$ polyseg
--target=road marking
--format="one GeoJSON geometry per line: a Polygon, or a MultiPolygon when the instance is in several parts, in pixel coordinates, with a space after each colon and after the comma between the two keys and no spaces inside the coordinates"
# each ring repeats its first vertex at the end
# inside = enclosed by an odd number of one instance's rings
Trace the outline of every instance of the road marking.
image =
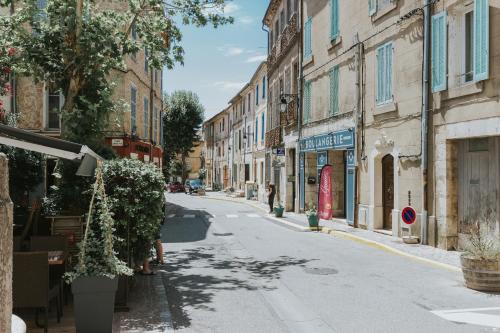
{"type": "Polygon", "coordinates": [[[494,307],[490,308],[478,308],[472,309],[450,310],[445,310],[432,311],[430,312],[440,317],[449,321],[460,323],[470,324],[489,327],[500,328],[500,307],[494,307]],[[499,314],[486,314],[480,312],[487,312],[489,311],[499,311],[499,314]]]}
{"type": "Polygon", "coordinates": [[[257,214],[247,214],[247,217],[252,218],[258,218],[261,216],[257,214]]]}
{"type": "Polygon", "coordinates": [[[233,214],[229,214],[225,216],[228,218],[238,218],[238,215],[233,214]]]}
{"type": "Polygon", "coordinates": [[[177,215],[173,214],[170,214],[166,217],[169,218],[173,218],[177,215]]]}
{"type": "Polygon", "coordinates": [[[186,214],[182,217],[187,218],[195,218],[195,215],[193,214],[186,214]]]}

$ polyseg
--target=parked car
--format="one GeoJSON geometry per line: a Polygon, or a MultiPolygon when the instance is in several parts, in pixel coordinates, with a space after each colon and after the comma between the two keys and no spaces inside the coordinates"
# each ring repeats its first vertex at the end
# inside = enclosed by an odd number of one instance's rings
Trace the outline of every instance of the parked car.
{"type": "Polygon", "coordinates": [[[184,192],[185,190],[185,189],[184,185],[179,182],[170,182],[168,186],[168,191],[172,193],[184,192]]]}
{"type": "Polygon", "coordinates": [[[188,194],[197,193],[199,189],[203,188],[202,187],[202,183],[201,180],[197,179],[189,179],[188,181],[187,179],[184,186],[186,194],[188,194]]]}

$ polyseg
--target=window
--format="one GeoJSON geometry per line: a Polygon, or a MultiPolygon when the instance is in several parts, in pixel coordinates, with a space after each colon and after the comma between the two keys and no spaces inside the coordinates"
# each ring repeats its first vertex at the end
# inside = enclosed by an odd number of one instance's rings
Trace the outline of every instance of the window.
{"type": "Polygon", "coordinates": [[[155,106],[153,110],[153,115],[154,123],[152,131],[153,129],[153,141],[157,142],[158,126],[158,119],[159,115],[158,108],[155,106]]]}
{"type": "Polygon", "coordinates": [[[265,137],[265,113],[262,113],[261,124],[261,141],[264,141],[265,137]]]}
{"type": "Polygon", "coordinates": [[[339,67],[335,66],[330,72],[330,113],[331,115],[335,115],[339,113],[339,67]]]}
{"type": "Polygon", "coordinates": [[[246,139],[246,147],[248,148],[250,145],[250,141],[251,129],[250,125],[247,126],[246,139]]]}
{"type": "Polygon", "coordinates": [[[312,17],[309,17],[305,23],[304,30],[304,57],[306,61],[310,59],[312,56],[312,17]]]}
{"type": "Polygon", "coordinates": [[[392,41],[377,48],[377,88],[376,99],[377,105],[385,104],[391,102],[393,99],[392,76],[393,58],[393,46],[392,41]]]}
{"type": "Polygon", "coordinates": [[[303,123],[306,123],[310,121],[312,102],[312,84],[309,80],[305,83],[304,90],[304,106],[303,123]]]}
{"type": "Polygon", "coordinates": [[[470,12],[466,13],[464,17],[464,44],[465,42],[464,49],[464,81],[469,82],[473,81],[474,75],[474,27],[473,29],[474,22],[473,18],[474,12],[470,11],[470,12]]]}
{"type": "Polygon", "coordinates": [[[489,75],[489,0],[474,0],[473,32],[474,34],[473,38],[474,52],[473,56],[474,58],[473,63],[474,81],[479,81],[488,79],[489,75]]]}
{"type": "Polygon", "coordinates": [[[339,0],[331,0],[331,40],[336,40],[339,36],[339,0]]]}
{"type": "Polygon", "coordinates": [[[238,146],[239,150],[241,150],[242,146],[242,133],[240,129],[239,131],[238,146]]]}
{"type": "Polygon", "coordinates": [[[262,80],[262,98],[265,99],[266,97],[266,76],[264,76],[262,80]]]}
{"type": "Polygon", "coordinates": [[[263,173],[264,168],[264,164],[262,161],[260,164],[260,184],[263,184],[264,180],[263,173]]]}
{"type": "MultiPolygon", "coordinates": [[[[432,50],[431,54],[432,58],[431,64],[432,70],[432,91],[435,92],[445,90],[447,85],[447,47],[446,12],[444,11],[437,14],[432,17],[432,50]]],[[[470,72],[472,75],[472,67],[470,72]]]]}
{"type": "Polygon", "coordinates": [[[398,0],[368,0],[369,6],[369,15],[371,16],[375,15],[378,11],[382,11],[390,5],[394,5],[397,1],[398,0]]]}
{"type": "Polygon", "coordinates": [[[226,130],[225,129],[225,118],[223,118],[222,121],[222,131],[226,130]]]}
{"type": "Polygon", "coordinates": [[[144,118],[143,117],[144,124],[143,122],[144,134],[144,138],[148,138],[149,136],[149,99],[146,97],[144,97],[144,107],[143,112],[144,118]]]}
{"type": "Polygon", "coordinates": [[[247,101],[248,107],[248,111],[251,112],[251,104],[252,106],[251,101],[251,93],[249,93],[248,96],[248,103],[247,101]]]}
{"type": "Polygon", "coordinates": [[[62,109],[63,103],[63,96],[59,90],[55,91],[50,91],[51,90],[47,91],[47,101],[47,129],[61,129],[60,122],[60,114],[62,109]]]}
{"type": "Polygon", "coordinates": [[[259,105],[259,85],[256,86],[255,95],[255,101],[256,105],[259,105]]]}
{"type": "Polygon", "coordinates": [[[137,90],[138,89],[133,86],[131,86],[131,95],[130,99],[131,113],[131,130],[132,134],[136,134],[137,129],[136,124],[137,101],[137,90]]]}
{"type": "Polygon", "coordinates": [[[255,121],[255,128],[254,133],[255,133],[254,137],[255,135],[255,139],[254,139],[256,146],[258,143],[258,134],[257,136],[258,130],[258,116],[255,121]]]}
{"type": "Polygon", "coordinates": [[[223,140],[222,142],[222,155],[224,158],[225,154],[225,144],[223,140]]]}

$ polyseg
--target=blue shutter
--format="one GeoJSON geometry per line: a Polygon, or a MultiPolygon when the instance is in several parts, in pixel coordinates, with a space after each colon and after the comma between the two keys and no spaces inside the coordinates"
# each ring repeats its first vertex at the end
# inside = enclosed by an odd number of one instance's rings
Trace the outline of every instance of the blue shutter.
{"type": "Polygon", "coordinates": [[[263,88],[262,86],[262,98],[265,99],[266,97],[266,76],[264,76],[262,82],[263,80],[262,84],[263,88]]]}
{"type": "Polygon", "coordinates": [[[384,102],[388,102],[393,100],[393,89],[392,85],[393,67],[393,45],[392,43],[388,43],[385,47],[385,53],[386,61],[385,88],[385,97],[384,102]]]}
{"type": "Polygon", "coordinates": [[[339,68],[340,67],[336,66],[330,71],[330,112],[333,116],[334,115],[339,113],[339,68]]]}
{"type": "Polygon", "coordinates": [[[258,118],[256,118],[255,123],[255,129],[254,133],[256,134],[254,134],[255,138],[255,144],[259,143],[258,142],[258,118]]]}
{"type": "Polygon", "coordinates": [[[261,126],[261,141],[264,141],[265,137],[265,113],[262,113],[261,126]]]}
{"type": "Polygon", "coordinates": [[[256,91],[255,95],[256,105],[259,105],[259,85],[256,86],[256,91]]]}
{"type": "Polygon", "coordinates": [[[305,123],[309,122],[311,114],[311,106],[312,99],[311,101],[312,89],[311,82],[309,81],[305,83],[304,98],[304,106],[303,123],[305,123]]]}
{"type": "Polygon", "coordinates": [[[377,52],[377,81],[376,96],[376,100],[377,104],[380,104],[384,102],[384,85],[385,61],[385,48],[383,47],[379,47],[376,52],[377,52]]]}
{"type": "Polygon", "coordinates": [[[474,5],[474,81],[479,81],[488,79],[489,75],[489,0],[475,0],[474,5]]]}
{"type": "Polygon", "coordinates": [[[304,32],[304,58],[307,59],[311,57],[312,55],[312,19],[310,16],[305,23],[304,32]]]}
{"type": "Polygon", "coordinates": [[[368,8],[369,14],[369,16],[372,16],[376,14],[377,10],[377,0],[368,0],[368,4],[369,10],[368,8]]]}
{"type": "Polygon", "coordinates": [[[339,5],[338,0],[331,0],[331,40],[334,40],[338,38],[339,34],[339,5]]]}
{"type": "Polygon", "coordinates": [[[434,92],[442,91],[447,89],[447,65],[447,28],[446,30],[447,15],[445,11],[437,14],[432,17],[432,50],[431,54],[432,90],[434,92]]]}

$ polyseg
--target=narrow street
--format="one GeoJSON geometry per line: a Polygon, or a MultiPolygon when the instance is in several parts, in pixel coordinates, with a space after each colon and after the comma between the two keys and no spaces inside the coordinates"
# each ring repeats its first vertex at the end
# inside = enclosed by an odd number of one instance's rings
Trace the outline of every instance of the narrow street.
{"type": "Polygon", "coordinates": [[[163,233],[167,262],[166,271],[162,273],[175,330],[181,332],[494,332],[498,330],[500,296],[476,292],[465,288],[461,274],[392,254],[352,241],[319,233],[301,232],[267,218],[263,212],[247,205],[185,195],[181,194],[168,194],[167,222],[164,226],[163,233]],[[453,314],[432,311],[457,310],[469,309],[453,314]],[[473,321],[480,317],[482,326],[463,323],[473,321]]]}

